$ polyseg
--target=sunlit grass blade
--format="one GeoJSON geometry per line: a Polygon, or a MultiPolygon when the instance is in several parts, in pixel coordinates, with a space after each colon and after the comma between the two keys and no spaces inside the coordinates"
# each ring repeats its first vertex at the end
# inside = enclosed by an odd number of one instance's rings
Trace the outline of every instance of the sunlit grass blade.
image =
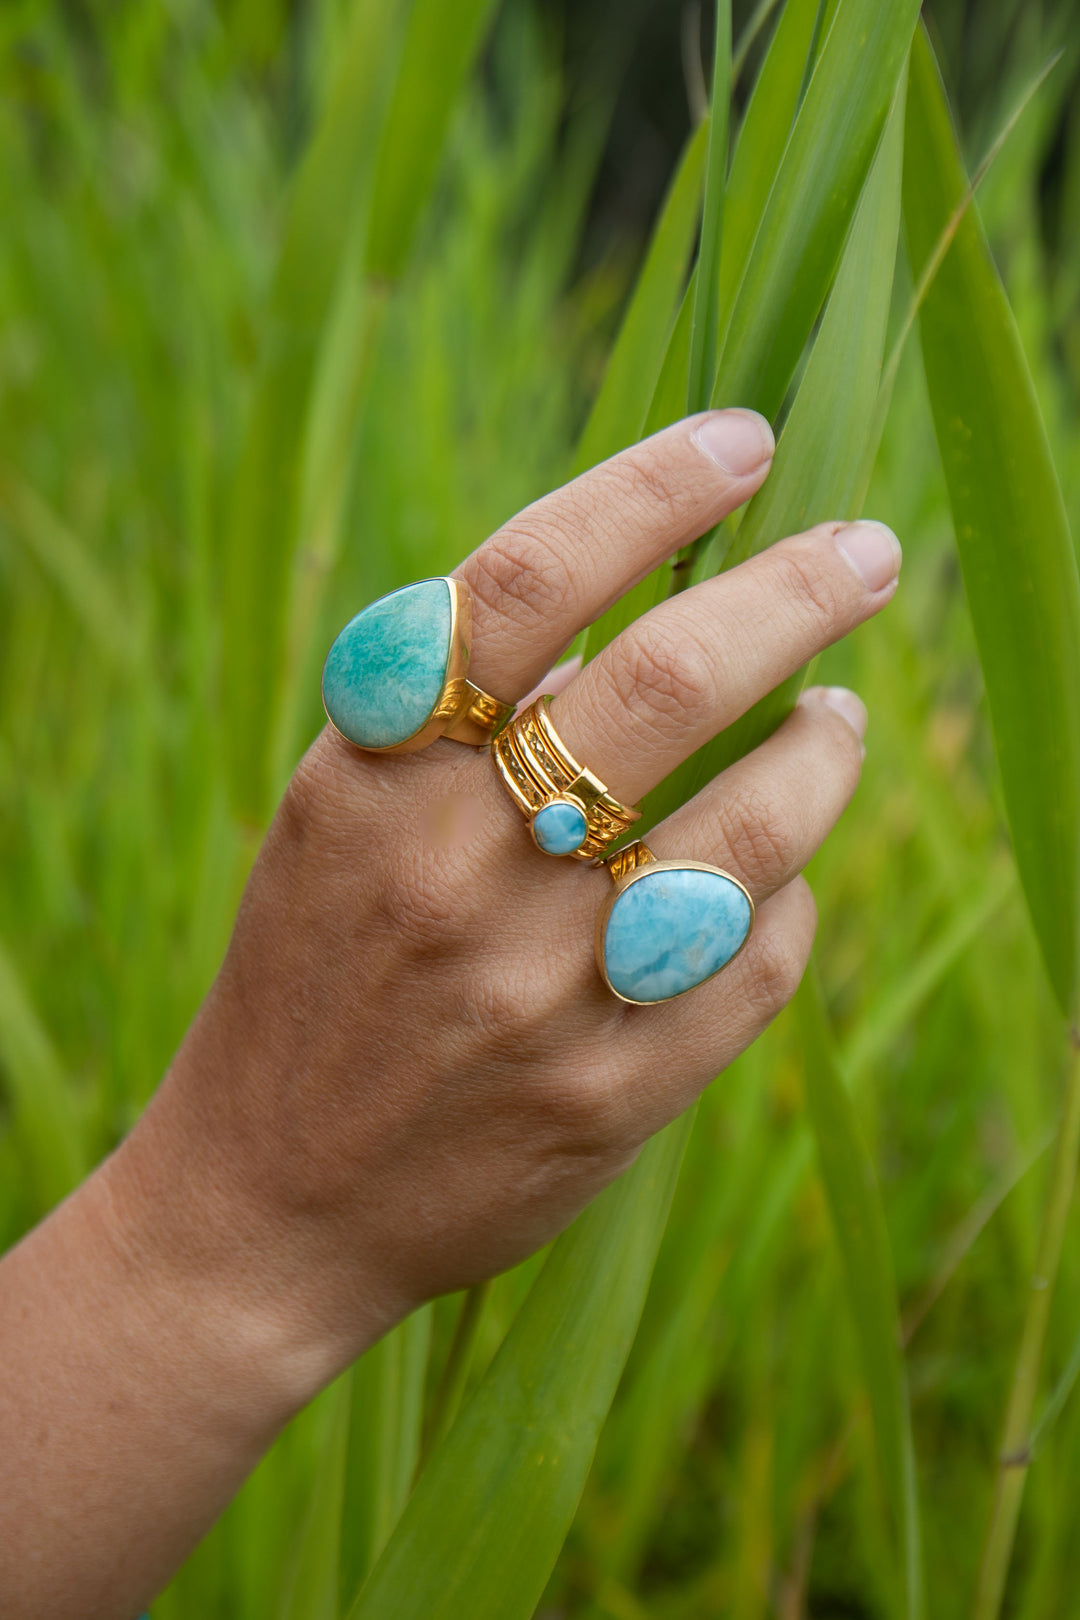
{"type": "Polygon", "coordinates": [[[847,228],[856,206],[902,72],[919,8],[916,0],[896,0],[884,7],[879,0],[839,0],[796,118],[737,293],[722,345],[714,403],[749,405],[771,418],[777,413],[833,277],[847,228]]]}
{"type": "Polygon", "coordinates": [[[839,1075],[819,984],[812,968],[796,997],[807,1106],[839,1251],[872,1414],[883,1485],[896,1540],[905,1614],[913,1620],[923,1611],[920,1527],[913,1444],[890,1244],[874,1168],[859,1132],[852,1103],[839,1075]]]}
{"type": "MultiPolygon", "coordinates": [[[[1055,994],[1067,1014],[1076,997],[1080,946],[1080,582],[1065,507],[1020,337],[975,210],[967,210],[925,296],[920,316],[924,362],[970,612],[980,656],[1005,801],[1020,877],[1055,994]]],[[[930,48],[921,34],[913,56],[904,183],[905,220],[916,278],[968,185],[930,48]]]]}
{"type": "Polygon", "coordinates": [[[572,476],[602,461],[641,435],[684,288],[687,266],[700,213],[708,127],[704,120],[690,137],[650,242],[633,294],[608,361],[604,379],[575,452],[572,476]]]}
{"type": "Polygon", "coordinates": [[[496,1358],[421,1477],[389,1545],[348,1615],[351,1620],[464,1620],[468,1617],[530,1620],[569,1527],[640,1316],[692,1116],[687,1115],[648,1144],[633,1168],[606,1191],[555,1244],[496,1358]]]}
{"type": "Polygon", "coordinates": [[[336,1620],[339,1613],[338,1566],[347,1439],[349,1432],[349,1378],[348,1374],[322,1396],[325,1418],[322,1456],[314,1480],[294,1568],[279,1611],[279,1620],[336,1620]]]}
{"type": "MultiPolygon", "coordinates": [[[[726,323],[799,105],[799,97],[808,73],[809,55],[822,0],[786,0],[753,90],[737,138],[725,197],[723,238],[720,257],[718,302],[726,323]]],[[[738,62],[732,68],[737,77],[738,62]]]]}

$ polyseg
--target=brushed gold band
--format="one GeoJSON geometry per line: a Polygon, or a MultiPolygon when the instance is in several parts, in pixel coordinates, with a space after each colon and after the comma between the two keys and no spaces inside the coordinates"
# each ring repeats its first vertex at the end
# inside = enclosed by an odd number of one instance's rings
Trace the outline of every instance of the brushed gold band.
{"type": "Polygon", "coordinates": [[[592,860],[603,855],[610,845],[640,818],[640,809],[626,806],[609,794],[603,782],[580,764],[561,740],[546,710],[550,697],[542,697],[506,725],[491,741],[492,756],[511,795],[529,821],[534,840],[545,853],[568,854],[580,860],[592,860]],[[552,848],[545,840],[537,817],[557,804],[583,816],[583,838],[575,848],[552,848]]]}

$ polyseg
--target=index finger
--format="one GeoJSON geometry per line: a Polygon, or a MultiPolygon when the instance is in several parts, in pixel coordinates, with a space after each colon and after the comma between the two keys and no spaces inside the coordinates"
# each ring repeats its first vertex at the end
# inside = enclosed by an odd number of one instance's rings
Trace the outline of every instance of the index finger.
{"type": "Polygon", "coordinates": [[[756,492],[769,470],[775,442],[767,421],[755,412],[735,408],[688,417],[613,457],[523,510],[495,533],[454,571],[472,590],[473,649],[468,675],[481,687],[514,702],[536,684],[581,629],[673,553],[714,526],[756,492]]]}

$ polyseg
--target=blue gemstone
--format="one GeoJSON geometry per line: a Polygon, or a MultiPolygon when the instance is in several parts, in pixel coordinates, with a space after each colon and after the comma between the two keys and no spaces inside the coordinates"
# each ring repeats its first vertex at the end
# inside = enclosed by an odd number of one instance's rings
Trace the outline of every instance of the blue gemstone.
{"type": "Polygon", "coordinates": [[[532,829],[535,840],[540,849],[551,855],[565,856],[571,854],[580,848],[587,836],[588,828],[585,814],[579,806],[568,801],[557,801],[542,807],[536,814],[532,823],[532,829]]]}
{"type": "Polygon", "coordinates": [[[451,620],[451,590],[445,579],[432,579],[403,587],[366,607],[347,624],[331,646],[323,669],[322,690],[326,713],[340,732],[360,747],[385,748],[404,742],[422,728],[438,703],[444,684],[450,652],[451,620]]]}
{"type": "Polygon", "coordinates": [[[740,886],[720,873],[686,867],[645,872],[616,897],[604,931],[603,954],[608,981],[619,994],[634,1002],[661,1002],[703,982],[730,960],[745,941],[751,922],[750,903],[740,886]]]}

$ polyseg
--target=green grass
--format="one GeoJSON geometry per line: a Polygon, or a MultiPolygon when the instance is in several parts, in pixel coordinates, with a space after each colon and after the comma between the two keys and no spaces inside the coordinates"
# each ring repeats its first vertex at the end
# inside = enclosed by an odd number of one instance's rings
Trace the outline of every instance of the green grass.
{"type": "MultiPolygon", "coordinates": [[[[59,8],[23,0],[0,21],[0,817],[6,858],[0,915],[0,1240],[12,1242],[127,1130],[163,1071],[217,965],[259,830],[293,760],[320,723],[317,670],[332,631],[364,601],[405,580],[447,569],[504,517],[585,462],[685,408],[688,381],[782,413],[776,469],[744,520],[693,554],[699,573],[823,516],[865,509],[893,524],[907,549],[902,591],[886,614],[821,660],[818,677],[856,685],[872,711],[864,786],[811,873],[822,919],[813,988],[551,1252],[496,1282],[477,1320],[465,1404],[397,1526],[435,1409],[460,1302],[441,1300],[398,1330],[292,1425],[154,1611],[155,1620],[330,1620],[361,1594],[355,1614],[615,1620],[837,1616],[964,1615],[1007,1615],[1063,1620],[1080,1585],[1073,1507],[1080,1415],[1071,1387],[1080,1335],[1080,1232],[1069,1206],[1071,1154],[1053,1151],[1066,1065],[1061,1006],[1075,987],[1078,686],[1067,512],[1076,510],[1080,171],[1075,116],[1061,116],[1080,43],[1050,6],[1015,11],[1005,73],[988,74],[963,144],[971,171],[1056,45],[1068,52],[1019,119],[978,193],[982,220],[1015,312],[1015,329],[970,211],[925,295],[890,392],[883,365],[907,325],[914,286],[964,188],[925,49],[913,55],[910,96],[897,95],[915,8],[850,0],[825,8],[789,0],[750,56],[765,87],[734,120],[730,175],[705,132],[689,147],[605,388],[601,384],[641,246],[615,237],[585,272],[577,254],[609,107],[606,93],[567,104],[557,45],[521,0],[502,7],[476,73],[485,5],[212,6],[59,8]],[[685,291],[696,201],[707,168],[716,301],[685,291]],[[1046,1413],[1030,1470],[997,1470],[1002,1435],[1022,1440],[1046,1413]],[[1061,1239],[1059,1286],[1030,1294],[1031,1271],[1061,1239]],[[529,1466],[552,1433],[561,1449],[543,1478],[529,1466]],[[868,18],[881,33],[860,58],[854,44],[868,18]]],[[[654,813],[774,722],[790,692],[774,700],[657,795],[654,813]]],[[[959,76],[952,8],[940,7],[947,81],[959,76]]],[[[671,587],[667,573],[635,592],[635,607],[671,587]]]]}

